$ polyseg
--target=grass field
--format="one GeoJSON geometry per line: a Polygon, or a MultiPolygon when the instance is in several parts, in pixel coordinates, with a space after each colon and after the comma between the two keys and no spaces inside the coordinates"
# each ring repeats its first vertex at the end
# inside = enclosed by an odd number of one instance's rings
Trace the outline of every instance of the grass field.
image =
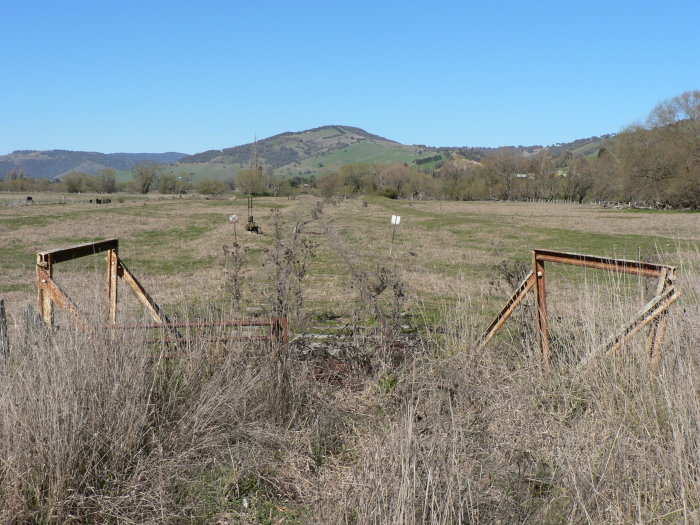
{"type": "MultiPolygon", "coordinates": [[[[264,234],[250,234],[238,223],[236,251],[230,213],[246,218],[246,200],[175,199],[124,195],[107,205],[90,205],[86,196],[58,205],[55,195],[36,196],[34,206],[18,206],[11,194],[0,197],[0,291],[8,312],[11,351],[0,360],[0,523],[386,524],[521,523],[697,523],[700,519],[700,427],[698,337],[700,283],[697,214],[614,210],[583,205],[494,202],[395,201],[379,197],[327,201],[311,196],[255,199],[254,216],[264,234]],[[119,238],[119,256],[171,318],[194,321],[284,313],[290,317],[290,348],[218,343],[193,335],[184,355],[170,355],[171,347],[151,343],[141,331],[84,333],[70,330],[70,319],[56,315],[60,330],[50,333],[30,324],[26,311],[36,300],[34,265],[37,252],[112,237],[119,238]],[[637,337],[618,354],[582,367],[580,362],[645,303],[654,287],[640,278],[547,264],[547,288],[551,327],[552,371],[542,369],[534,331],[532,301],[527,301],[481,354],[474,353],[474,342],[506,300],[535,248],[659,262],[680,268],[676,286],[685,294],[671,309],[667,341],[658,373],[650,369],[644,337],[637,337]],[[401,215],[391,251],[391,215],[401,215]]],[[[55,278],[88,317],[99,319],[105,307],[103,254],[56,265],[55,278]]],[[[120,284],[120,321],[145,320],[145,312],[120,284]]]]}
{"type": "MultiPolygon", "coordinates": [[[[488,312],[505,297],[503,287],[492,286],[499,277],[493,266],[503,261],[529,261],[533,247],[630,259],[649,259],[670,264],[694,265],[700,233],[695,226],[698,215],[681,213],[638,213],[585,206],[553,204],[411,201],[396,201],[378,197],[325,203],[309,195],[296,200],[261,198],[255,200],[254,216],[265,234],[251,235],[238,224],[238,241],[245,250],[245,304],[264,307],[264,284],[267,280],[264,254],[272,246],[272,210],[279,210],[287,228],[308,220],[303,235],[319,244],[310,264],[305,286],[310,317],[333,311],[341,320],[349,316],[351,278],[346,264],[340,257],[325,232],[328,227],[336,230],[363,271],[386,266],[399,273],[405,282],[413,309],[476,296],[488,312]],[[402,217],[390,258],[389,249],[392,231],[389,219],[393,213],[402,217]],[[311,213],[320,205],[323,210],[314,220],[311,213]]],[[[0,209],[0,227],[3,249],[0,253],[1,289],[5,294],[11,312],[22,311],[32,299],[35,254],[41,251],[104,238],[119,237],[121,257],[146,285],[159,284],[154,294],[167,306],[174,306],[182,295],[215,301],[221,298],[223,246],[233,244],[233,226],[227,222],[228,214],[246,215],[245,200],[154,199],[133,197],[122,202],[99,206],[87,204],[43,204],[0,209]]],[[[85,270],[85,263],[74,268],[65,267],[67,274],[85,270]]],[[[571,270],[554,268],[552,273],[571,274],[571,270]]],[[[89,264],[101,268],[101,258],[89,264]]]]}

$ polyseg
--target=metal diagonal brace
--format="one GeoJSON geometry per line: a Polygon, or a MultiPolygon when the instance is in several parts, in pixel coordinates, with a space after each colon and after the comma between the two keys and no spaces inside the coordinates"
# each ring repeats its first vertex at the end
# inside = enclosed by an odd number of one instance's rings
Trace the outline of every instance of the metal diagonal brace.
{"type": "Polygon", "coordinates": [[[117,259],[117,274],[123,281],[130,285],[138,299],[146,308],[149,312],[152,318],[158,323],[165,324],[169,324],[170,322],[166,314],[156,302],[152,298],[136,278],[125,265],[121,259],[117,259]]]}
{"type": "Polygon", "coordinates": [[[52,313],[50,309],[45,309],[45,305],[47,300],[57,304],[61,308],[71,313],[81,325],[84,328],[89,328],[89,325],[76,306],[60,287],[55,282],[43,268],[37,266],[37,278],[40,296],[45,299],[40,300],[39,308],[45,323],[50,326],[52,325],[52,313]]]}
{"type": "Polygon", "coordinates": [[[527,294],[535,285],[536,279],[533,271],[530,272],[517,288],[509,300],[489,326],[480,339],[475,352],[480,352],[486,345],[524,299],[527,294]]]}
{"type": "Polygon", "coordinates": [[[644,327],[655,320],[667,310],[682,294],[675,287],[671,286],[662,294],[656,296],[637,312],[632,320],[627,323],[619,333],[603,345],[603,351],[607,357],[615,352],[626,342],[644,327]]]}

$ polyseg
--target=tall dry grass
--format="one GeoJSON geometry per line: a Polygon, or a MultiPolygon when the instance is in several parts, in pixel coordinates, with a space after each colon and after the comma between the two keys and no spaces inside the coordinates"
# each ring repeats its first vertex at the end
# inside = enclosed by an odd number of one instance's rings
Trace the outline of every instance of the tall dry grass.
{"type": "Polygon", "coordinates": [[[378,423],[374,433],[357,437],[357,462],[341,482],[346,491],[339,511],[335,500],[326,507],[336,523],[419,523],[442,524],[467,523],[696,523],[700,521],[700,387],[698,279],[683,274],[684,302],[675,308],[659,373],[652,372],[643,337],[638,338],[612,359],[594,359],[584,367],[580,361],[629,315],[619,297],[630,282],[589,282],[582,288],[582,304],[569,304],[568,315],[553,318],[553,370],[547,374],[542,369],[527,309],[510,323],[512,332],[478,356],[464,349],[464,335],[473,324],[472,309],[461,307],[448,327],[443,356],[416,359],[402,372],[396,388],[385,402],[395,409],[378,423]]]}
{"type": "Polygon", "coordinates": [[[279,371],[279,355],[268,348],[241,343],[211,344],[208,338],[235,334],[221,332],[190,336],[188,347],[180,350],[146,341],[154,335],[137,332],[87,334],[68,330],[49,333],[35,324],[31,332],[13,342],[12,350],[0,369],[0,523],[205,523],[253,486],[281,498],[297,498],[307,482],[296,471],[308,470],[308,445],[321,420],[315,415],[324,405],[303,363],[289,363],[284,374],[279,371]],[[287,460],[293,465],[278,473],[278,462],[287,460]]]}
{"type": "MultiPolygon", "coordinates": [[[[532,309],[525,307],[508,323],[506,331],[478,356],[471,350],[484,321],[475,298],[445,309],[444,324],[425,334],[426,342],[393,362],[381,357],[403,343],[400,338],[389,343],[354,381],[330,383],[314,377],[311,367],[297,353],[237,343],[211,344],[207,337],[225,333],[193,335],[183,353],[174,356],[167,346],[148,344],[149,333],[133,332],[84,334],[65,329],[50,334],[35,325],[14,338],[10,354],[0,367],[0,523],[327,523],[350,524],[559,523],[695,523],[700,521],[700,395],[698,336],[700,281],[687,271],[677,279],[685,294],[682,303],[674,305],[659,373],[652,372],[643,338],[637,338],[612,359],[593,358],[585,367],[579,363],[628,317],[630,302],[643,294],[639,283],[611,278],[578,280],[580,303],[552,289],[552,371],[543,372],[532,327],[532,309]]],[[[221,312],[210,311],[209,320],[222,320],[221,312]]]]}

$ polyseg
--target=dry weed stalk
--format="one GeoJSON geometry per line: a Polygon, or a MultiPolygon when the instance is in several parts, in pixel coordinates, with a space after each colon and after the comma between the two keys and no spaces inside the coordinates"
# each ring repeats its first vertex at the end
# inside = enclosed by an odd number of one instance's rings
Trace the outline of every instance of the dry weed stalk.
{"type": "Polygon", "coordinates": [[[230,301],[231,311],[233,315],[240,311],[241,300],[243,292],[244,274],[242,269],[246,253],[249,249],[245,248],[241,249],[240,245],[236,244],[231,248],[224,246],[222,247],[224,259],[223,263],[224,283],[224,290],[230,301]]]}

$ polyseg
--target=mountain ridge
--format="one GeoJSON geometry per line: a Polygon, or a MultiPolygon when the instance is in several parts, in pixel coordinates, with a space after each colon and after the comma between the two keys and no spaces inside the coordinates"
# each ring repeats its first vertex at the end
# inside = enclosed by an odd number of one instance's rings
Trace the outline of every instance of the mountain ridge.
{"type": "Polygon", "coordinates": [[[431,147],[423,145],[405,145],[354,126],[338,125],[327,125],[296,132],[287,131],[246,144],[225,148],[208,150],[190,155],[176,152],[156,153],[106,153],[64,150],[17,150],[7,155],[0,156],[0,178],[12,170],[23,172],[25,176],[35,178],[58,178],[74,170],[92,174],[104,168],[111,168],[120,171],[129,171],[138,163],[150,161],[170,165],[169,170],[195,179],[209,177],[223,180],[236,176],[238,172],[254,165],[283,177],[299,175],[320,175],[349,163],[392,163],[399,162],[419,166],[423,169],[432,169],[455,152],[470,160],[479,161],[502,148],[513,148],[526,157],[544,150],[556,156],[564,155],[581,156],[594,154],[612,135],[596,136],[548,146],[503,146],[499,148],[483,147],[431,147]]]}
{"type": "Polygon", "coordinates": [[[57,178],[73,171],[80,171],[92,174],[102,169],[109,168],[119,171],[129,170],[139,163],[151,161],[166,164],[175,162],[187,154],[176,152],[154,153],[107,153],[55,149],[51,150],[16,150],[9,154],[0,156],[0,177],[13,170],[23,172],[25,176],[35,178],[57,178]]]}

